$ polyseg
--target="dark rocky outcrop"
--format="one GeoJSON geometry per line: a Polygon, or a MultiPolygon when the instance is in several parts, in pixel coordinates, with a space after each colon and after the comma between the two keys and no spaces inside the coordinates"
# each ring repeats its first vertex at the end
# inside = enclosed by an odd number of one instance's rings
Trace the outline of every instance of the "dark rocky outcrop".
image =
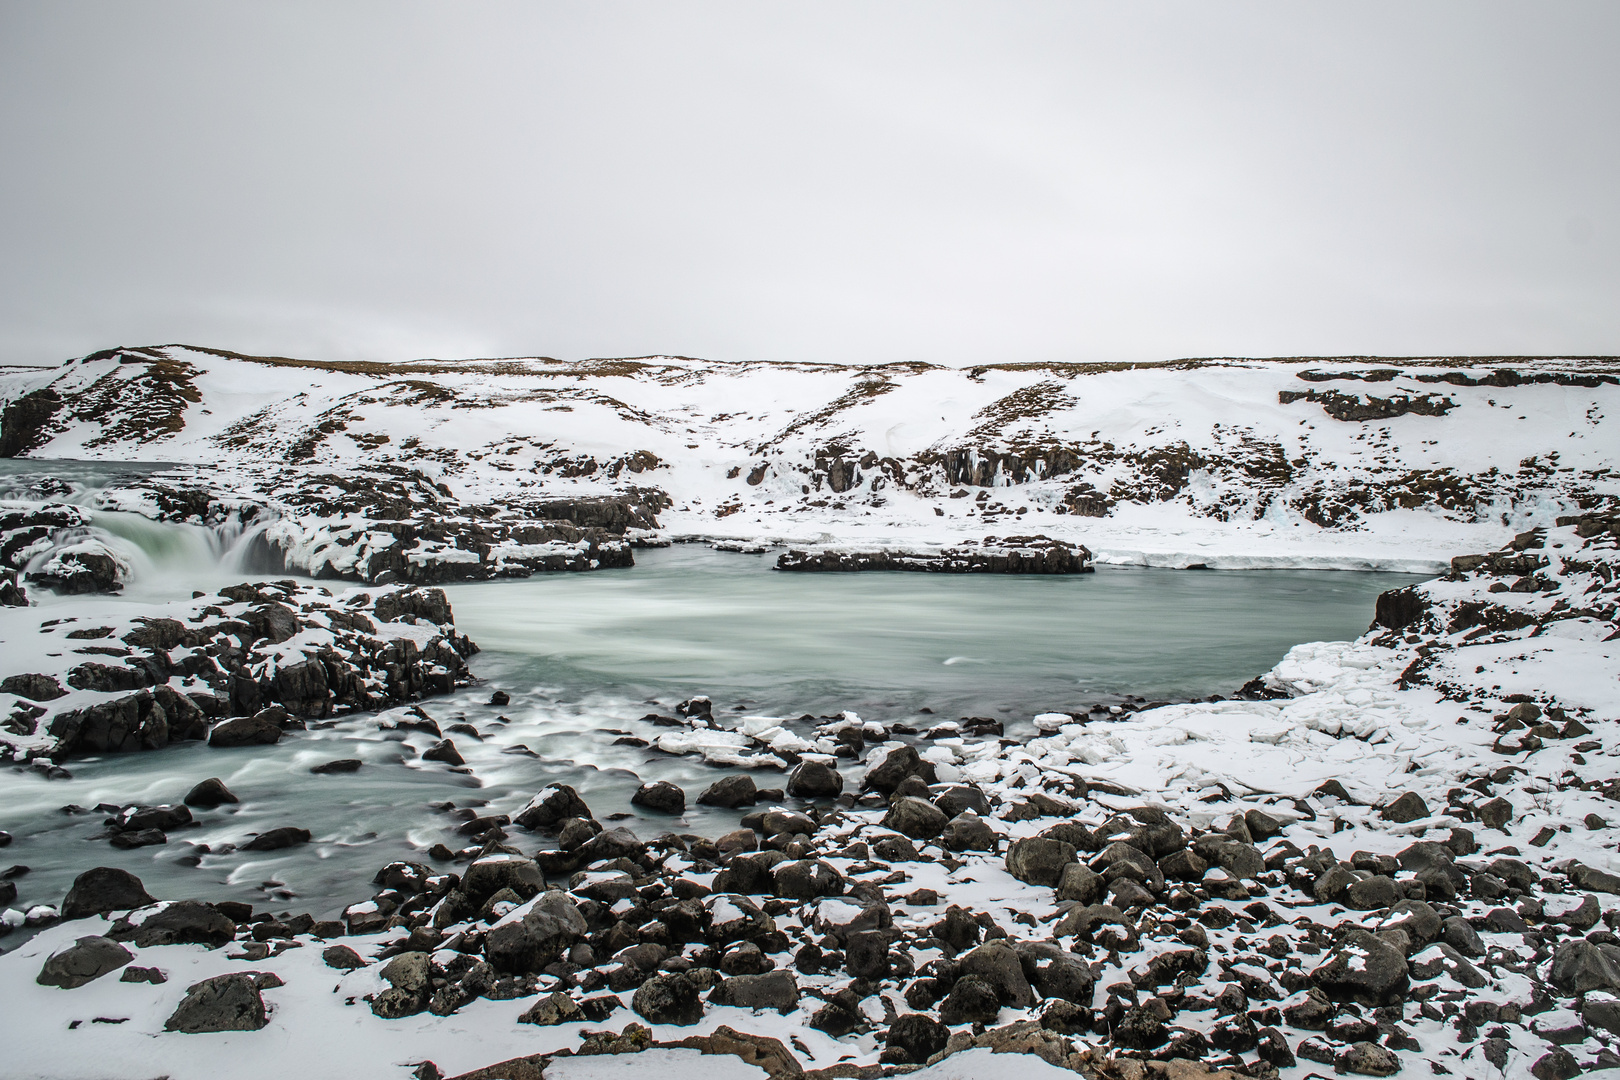
{"type": "Polygon", "coordinates": [[[1091,552],[1082,545],[1073,545],[1044,536],[1027,536],[995,541],[987,538],[983,545],[948,548],[936,552],[899,551],[789,550],[778,557],[775,569],[785,571],[908,571],[950,573],[1067,574],[1092,572],[1091,552]]]}

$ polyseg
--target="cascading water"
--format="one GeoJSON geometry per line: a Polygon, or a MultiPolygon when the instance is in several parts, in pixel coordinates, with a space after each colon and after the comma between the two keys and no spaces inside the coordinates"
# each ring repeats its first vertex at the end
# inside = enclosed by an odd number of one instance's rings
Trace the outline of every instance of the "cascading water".
{"type": "MultiPolygon", "coordinates": [[[[467,773],[420,759],[432,737],[378,726],[368,715],[319,723],[272,746],[221,751],[193,741],[154,751],[70,761],[70,780],[19,767],[0,774],[0,828],[16,837],[7,859],[33,868],[20,882],[19,904],[58,902],[75,875],[95,865],[119,865],[139,875],[156,895],[234,899],[327,917],[365,894],[371,873],[391,859],[422,860],[429,845],[465,843],[444,804],[481,813],[511,813],[547,782],[575,785],[599,817],[618,814],[643,837],[667,830],[713,835],[735,827],[737,813],[698,806],[695,796],[722,773],[694,758],[665,755],[646,745],[667,731],[641,719],[695,693],[709,693],[721,719],[857,710],[864,718],[923,726],[959,716],[995,716],[1017,733],[1034,714],[1127,693],[1187,697],[1229,692],[1302,640],[1354,638],[1366,627],[1377,592],[1413,581],[1406,575],[1312,571],[1187,572],[1107,568],[1083,577],[954,578],[923,574],[777,574],[768,558],[691,546],[638,552],[635,568],[450,586],[457,627],[484,648],[471,664],[485,685],[423,702],[466,758],[467,773]],[[104,812],[62,812],[65,806],[177,803],[195,782],[219,776],[243,801],[197,815],[203,824],[174,832],[166,845],[120,852],[98,838],[104,812]],[[665,778],[687,789],[689,810],[678,818],[646,812],[628,802],[639,784],[665,778]],[[308,828],[312,844],[264,854],[230,849],[255,833],[285,825],[308,828]],[[317,776],[310,766],[345,757],[364,762],[357,773],[317,776]],[[512,694],[504,707],[487,704],[496,686],[512,694]]],[[[163,601],[255,577],[289,575],[262,565],[264,523],[173,524],[101,507],[100,495],[122,474],[160,470],[160,465],[0,461],[0,491],[12,505],[67,502],[92,512],[86,531],[128,560],[128,579],[122,596],[62,596],[29,590],[51,617],[92,618],[109,603],[161,614],[163,601]]],[[[42,610],[0,609],[0,641],[37,635],[42,610]]],[[[760,786],[780,785],[780,772],[759,774],[760,786]]]]}

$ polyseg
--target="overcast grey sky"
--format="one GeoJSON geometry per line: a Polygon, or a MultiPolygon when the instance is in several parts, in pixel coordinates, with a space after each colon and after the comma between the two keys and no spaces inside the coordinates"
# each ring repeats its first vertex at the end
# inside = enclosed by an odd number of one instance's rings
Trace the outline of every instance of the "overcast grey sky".
{"type": "Polygon", "coordinates": [[[1585,3],[984,3],[716,3],[0,2],[0,361],[49,362],[109,345],[181,341],[289,355],[380,358],[536,354],[569,358],[668,352],[728,359],[932,361],[1152,359],[1208,354],[1620,352],[1620,3],[1585,3]]]}

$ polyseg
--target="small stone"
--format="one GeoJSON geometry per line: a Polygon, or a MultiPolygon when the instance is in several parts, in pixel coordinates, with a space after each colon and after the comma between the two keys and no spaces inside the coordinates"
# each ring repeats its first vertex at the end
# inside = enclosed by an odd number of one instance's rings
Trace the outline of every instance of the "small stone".
{"type": "Polygon", "coordinates": [[[687,1026],[699,1022],[703,1015],[703,1005],[696,985],[683,975],[665,974],[651,977],[634,992],[631,1008],[650,1023],[687,1026]]]}
{"type": "Polygon", "coordinates": [[[552,1026],[584,1019],[580,1007],[569,995],[559,992],[554,992],[541,998],[518,1017],[518,1022],[542,1026],[552,1026]]]}
{"type": "Polygon", "coordinates": [[[125,967],[119,982],[134,983],[163,984],[167,982],[167,977],[159,968],[130,965],[125,967]]]}
{"type": "Polygon", "coordinates": [[[496,690],[492,694],[488,704],[494,707],[503,707],[510,704],[511,699],[509,694],[503,690],[496,690]]]}
{"type": "Polygon", "coordinates": [[[322,960],[328,967],[343,971],[354,970],[366,966],[366,961],[349,946],[341,945],[333,945],[324,949],[322,953],[322,960]]]}
{"type": "Polygon", "coordinates": [[[1339,1071],[1362,1075],[1382,1077],[1391,1075],[1400,1070],[1400,1059],[1393,1051],[1371,1042],[1356,1042],[1338,1055],[1334,1063],[1339,1071]]]}
{"type": "Polygon", "coordinates": [[[1512,804],[1504,798],[1496,797],[1478,805],[1475,809],[1476,817],[1484,827],[1505,831],[1505,827],[1511,820],[1515,812],[1512,804]]]}

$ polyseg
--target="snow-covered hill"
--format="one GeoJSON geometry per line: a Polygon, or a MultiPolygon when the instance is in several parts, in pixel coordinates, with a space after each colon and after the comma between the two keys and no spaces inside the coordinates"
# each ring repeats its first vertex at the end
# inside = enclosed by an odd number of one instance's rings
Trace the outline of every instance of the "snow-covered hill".
{"type": "MultiPolygon", "coordinates": [[[[1181,360],[1154,365],[989,364],[969,369],[905,365],[726,363],[671,357],[562,362],[541,358],[372,364],[255,357],[191,346],[107,350],[48,369],[8,369],[0,378],[0,455],[174,461],[198,467],[179,486],[255,501],[290,520],[282,538],[296,564],[356,562],[359,543],[334,524],[347,514],[383,518],[412,503],[442,516],[499,519],[537,501],[626,494],[658,518],[664,535],[888,546],[941,544],[990,535],[1041,533],[1087,544],[1102,562],[1436,568],[1451,554],[1495,545],[1558,514],[1612,507],[1620,496],[1611,416],[1620,411],[1616,358],[1322,358],[1181,360]]],[[[125,504],[172,517],[162,498],[125,504]]]]}

